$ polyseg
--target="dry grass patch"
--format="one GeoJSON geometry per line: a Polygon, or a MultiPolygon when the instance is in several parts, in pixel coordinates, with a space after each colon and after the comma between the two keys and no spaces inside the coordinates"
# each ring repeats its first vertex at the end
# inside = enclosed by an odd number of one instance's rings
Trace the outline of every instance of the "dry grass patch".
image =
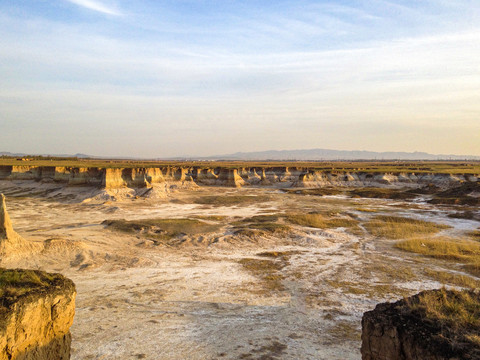
{"type": "Polygon", "coordinates": [[[368,198],[389,199],[393,199],[406,200],[415,198],[417,195],[404,190],[395,189],[391,188],[361,188],[359,189],[350,190],[350,195],[355,198],[368,198]]]}
{"type": "Polygon", "coordinates": [[[478,257],[475,259],[473,259],[471,263],[467,264],[464,266],[467,271],[474,275],[478,277],[480,277],[480,260],[478,257]]]}
{"type": "Polygon", "coordinates": [[[375,209],[365,208],[355,208],[356,211],[368,213],[375,213],[379,211],[375,209]]]}
{"type": "Polygon", "coordinates": [[[364,297],[371,298],[383,299],[388,295],[396,295],[403,296],[408,295],[409,291],[405,289],[399,287],[392,284],[375,284],[359,282],[355,282],[339,280],[327,280],[326,283],[333,288],[340,289],[343,294],[363,295],[364,297]]]}
{"type": "Polygon", "coordinates": [[[345,321],[339,320],[341,321],[336,321],[334,325],[329,329],[329,333],[335,338],[343,342],[344,340],[351,341],[359,341],[361,338],[361,331],[358,327],[357,323],[353,322],[345,321]]]}
{"type": "Polygon", "coordinates": [[[261,346],[252,350],[248,353],[239,354],[238,359],[243,360],[273,360],[281,358],[288,346],[284,344],[277,341],[273,341],[270,345],[261,346]]]}
{"type": "Polygon", "coordinates": [[[237,224],[252,223],[270,223],[278,221],[281,216],[282,215],[276,214],[266,214],[264,215],[258,215],[246,218],[243,219],[237,222],[235,223],[237,224]]]}
{"type": "Polygon", "coordinates": [[[233,230],[234,234],[238,235],[242,235],[250,237],[273,235],[285,235],[291,231],[291,227],[285,224],[276,222],[280,219],[281,215],[273,214],[266,215],[259,215],[243,219],[239,221],[232,223],[234,225],[233,230]]]}
{"type": "Polygon", "coordinates": [[[332,187],[328,187],[324,188],[304,189],[290,189],[282,190],[290,194],[304,195],[325,196],[339,195],[344,194],[344,191],[340,189],[332,187]]]}
{"type": "Polygon", "coordinates": [[[199,220],[193,219],[144,219],[131,221],[123,220],[105,220],[102,224],[106,225],[111,230],[129,233],[137,233],[147,237],[159,240],[167,240],[182,235],[191,235],[214,232],[220,228],[220,226],[215,224],[209,224],[199,220]]]}
{"type": "Polygon", "coordinates": [[[211,215],[203,216],[197,215],[192,217],[200,220],[213,221],[219,222],[224,220],[228,218],[227,216],[217,215],[211,215]]]}
{"type": "Polygon", "coordinates": [[[426,221],[402,217],[392,216],[376,216],[368,222],[364,224],[365,228],[374,236],[392,239],[402,239],[415,237],[435,234],[444,229],[450,228],[450,226],[426,221]]]}
{"type": "Polygon", "coordinates": [[[241,235],[246,236],[251,238],[260,236],[279,235],[284,235],[290,232],[292,230],[288,225],[276,223],[255,223],[253,224],[247,224],[234,227],[233,232],[236,235],[241,235]]]}
{"type": "Polygon", "coordinates": [[[425,268],[423,272],[427,276],[445,285],[450,285],[473,289],[480,288],[480,281],[472,278],[472,277],[460,274],[456,274],[444,271],[437,271],[425,268]]]}
{"type": "Polygon", "coordinates": [[[463,262],[474,259],[480,256],[480,245],[472,241],[461,239],[457,239],[445,237],[439,237],[441,238],[423,239],[410,239],[399,242],[395,246],[400,249],[425,255],[432,257],[444,259],[455,260],[463,262]]]}
{"type": "Polygon", "coordinates": [[[197,204],[217,206],[223,206],[227,207],[232,206],[245,206],[265,202],[270,201],[272,197],[265,195],[256,196],[244,195],[207,195],[209,196],[204,196],[194,199],[193,203],[197,204]]]}
{"type": "Polygon", "coordinates": [[[399,242],[395,246],[400,249],[407,251],[416,253],[435,258],[450,260],[459,262],[465,264],[466,270],[477,276],[480,275],[480,243],[465,239],[460,239],[441,237],[442,238],[422,239],[410,239],[399,242]]]}
{"type": "Polygon", "coordinates": [[[449,214],[448,217],[457,219],[476,220],[480,220],[480,215],[473,211],[468,210],[466,211],[462,211],[449,214]]]}
{"type": "Polygon", "coordinates": [[[476,241],[480,241],[480,229],[478,229],[467,233],[468,236],[472,238],[472,239],[476,241]]]}
{"type": "Polygon", "coordinates": [[[292,255],[296,255],[302,253],[301,251],[296,250],[293,250],[289,251],[267,251],[258,253],[257,256],[278,259],[287,259],[291,257],[292,255]]]}
{"type": "Polygon", "coordinates": [[[332,287],[336,289],[342,289],[342,293],[347,293],[357,295],[361,295],[366,294],[368,293],[368,289],[364,286],[366,284],[360,283],[356,283],[348,281],[328,280],[326,280],[325,283],[332,287]]]}
{"type": "Polygon", "coordinates": [[[467,340],[468,340],[475,345],[475,346],[480,347],[480,336],[475,334],[469,334],[465,336],[467,340]]]}
{"type": "Polygon", "coordinates": [[[281,261],[261,259],[249,258],[245,258],[238,261],[243,267],[246,270],[254,276],[260,278],[263,288],[267,291],[284,291],[285,289],[282,283],[284,279],[284,275],[279,272],[285,267],[285,262],[281,261]]]}
{"type": "Polygon", "coordinates": [[[41,296],[50,289],[54,288],[55,289],[64,287],[69,288],[74,286],[72,282],[59,274],[53,273],[47,273],[42,271],[18,269],[8,269],[0,268],[0,322],[1,322],[3,307],[8,307],[15,302],[16,302],[18,297],[34,295],[37,296],[41,296]]]}
{"type": "Polygon", "coordinates": [[[388,284],[378,284],[372,286],[369,291],[369,297],[372,298],[383,299],[387,297],[392,295],[405,297],[411,294],[411,290],[409,289],[402,288],[394,285],[388,284]]]}
{"type": "Polygon", "coordinates": [[[354,228],[358,227],[358,221],[350,218],[326,218],[323,214],[315,213],[310,213],[308,214],[290,214],[285,216],[285,219],[291,223],[303,226],[323,229],[334,228],[354,228]]]}
{"type": "Polygon", "coordinates": [[[429,202],[433,204],[458,205],[463,205],[476,206],[480,205],[480,197],[471,196],[475,193],[480,192],[480,182],[466,182],[461,185],[457,187],[449,189],[439,193],[431,200],[429,202]]]}
{"type": "Polygon", "coordinates": [[[394,281],[413,281],[417,279],[417,275],[413,272],[411,268],[400,263],[395,263],[391,265],[392,260],[387,258],[380,258],[374,262],[367,265],[364,271],[365,276],[371,277],[372,275],[376,276],[379,280],[383,282],[394,281]]]}
{"type": "Polygon", "coordinates": [[[444,337],[458,344],[464,342],[470,343],[475,346],[480,345],[477,340],[480,333],[480,294],[469,291],[448,291],[444,288],[436,291],[426,291],[411,299],[407,299],[407,304],[410,310],[422,318],[438,324],[444,337]]]}

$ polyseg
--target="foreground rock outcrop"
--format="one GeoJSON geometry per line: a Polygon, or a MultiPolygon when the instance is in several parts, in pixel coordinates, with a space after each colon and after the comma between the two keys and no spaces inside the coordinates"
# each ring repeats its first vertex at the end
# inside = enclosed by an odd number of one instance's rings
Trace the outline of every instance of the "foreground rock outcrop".
{"type": "Polygon", "coordinates": [[[361,351],[363,360],[413,360],[480,359],[480,294],[472,291],[449,291],[443,289],[423,292],[412,297],[393,303],[384,303],[377,305],[375,309],[364,314],[362,321],[362,344],[361,351]]]}
{"type": "Polygon", "coordinates": [[[15,269],[0,269],[0,360],[66,360],[70,358],[71,335],[69,330],[73,322],[75,307],[76,290],[73,282],[59,274],[51,274],[40,271],[15,269]]]}

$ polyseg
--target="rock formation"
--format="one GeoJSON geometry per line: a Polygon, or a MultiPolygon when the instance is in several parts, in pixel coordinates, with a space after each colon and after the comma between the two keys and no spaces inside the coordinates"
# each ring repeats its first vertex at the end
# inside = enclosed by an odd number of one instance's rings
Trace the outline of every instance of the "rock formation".
{"type": "Polygon", "coordinates": [[[16,269],[12,270],[0,269],[0,282],[2,286],[0,290],[0,360],[66,360],[70,358],[70,351],[71,337],[69,329],[72,324],[75,310],[75,298],[76,294],[74,282],[58,274],[50,274],[40,271],[16,269]]]}
{"type": "Polygon", "coordinates": [[[361,351],[363,360],[429,360],[480,359],[480,344],[476,341],[480,328],[480,321],[478,320],[480,304],[480,294],[467,291],[463,292],[442,290],[425,291],[412,297],[401,300],[395,303],[384,303],[377,305],[375,309],[364,314],[362,321],[362,342],[361,351]],[[462,311],[472,318],[477,319],[476,324],[469,323],[463,326],[460,319],[456,319],[452,310],[453,305],[457,311],[462,311]],[[427,296],[429,300],[426,306],[422,308],[421,298],[427,296]],[[427,314],[428,307],[435,307],[435,312],[427,314]],[[442,314],[442,301],[444,304],[445,314],[442,314]],[[442,318],[435,318],[440,313],[442,318]]]}
{"type": "Polygon", "coordinates": [[[296,167],[290,168],[282,166],[274,167],[219,167],[211,168],[200,166],[179,166],[116,168],[36,166],[12,166],[2,165],[0,169],[0,180],[23,181],[52,182],[63,185],[76,186],[92,186],[106,189],[143,188],[162,183],[169,184],[176,187],[195,184],[207,186],[229,186],[233,187],[253,185],[283,187],[308,187],[341,186],[355,187],[368,186],[388,186],[421,187],[431,183],[446,189],[466,183],[477,183],[480,179],[480,174],[456,174],[399,172],[391,173],[376,173],[361,171],[322,170],[306,167],[296,167]]]}
{"type": "Polygon", "coordinates": [[[0,260],[5,257],[22,253],[31,250],[34,244],[30,244],[14,231],[12,225],[11,221],[6,208],[5,200],[5,196],[2,194],[0,194],[0,260]]]}
{"type": "Polygon", "coordinates": [[[12,225],[10,218],[6,209],[5,198],[4,194],[0,194],[0,240],[2,240],[12,238],[17,235],[14,231],[12,225]]]}

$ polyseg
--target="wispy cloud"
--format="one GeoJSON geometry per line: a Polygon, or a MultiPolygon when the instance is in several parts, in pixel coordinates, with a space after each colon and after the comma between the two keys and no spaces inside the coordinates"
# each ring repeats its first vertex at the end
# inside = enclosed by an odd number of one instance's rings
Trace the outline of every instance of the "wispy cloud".
{"type": "Polygon", "coordinates": [[[119,16],[123,14],[115,8],[104,4],[98,1],[94,0],[65,0],[76,5],[87,8],[91,10],[110,15],[119,16]]]}

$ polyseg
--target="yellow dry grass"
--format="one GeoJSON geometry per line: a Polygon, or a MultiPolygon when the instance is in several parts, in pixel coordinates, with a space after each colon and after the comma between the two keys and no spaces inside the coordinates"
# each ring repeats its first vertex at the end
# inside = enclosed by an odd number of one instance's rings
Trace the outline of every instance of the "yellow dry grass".
{"type": "Polygon", "coordinates": [[[443,237],[427,239],[410,239],[402,241],[396,244],[396,247],[404,250],[438,258],[462,261],[469,260],[473,260],[480,256],[480,244],[468,240],[443,237]]]}
{"type": "Polygon", "coordinates": [[[408,313],[417,319],[422,320],[427,324],[430,329],[438,329],[438,333],[434,336],[449,344],[450,349],[457,349],[457,355],[464,354],[461,358],[476,358],[480,349],[480,293],[470,290],[457,291],[443,288],[438,290],[426,291],[412,298],[406,299],[406,309],[402,309],[402,313],[408,313]]]}
{"type": "Polygon", "coordinates": [[[268,260],[264,259],[244,258],[238,261],[243,267],[246,270],[261,280],[261,284],[265,292],[274,291],[284,291],[285,289],[282,283],[284,279],[284,275],[280,272],[285,265],[285,261],[268,260]]]}
{"type": "Polygon", "coordinates": [[[369,213],[374,213],[378,211],[379,210],[367,208],[363,208],[359,207],[361,208],[355,208],[356,211],[364,212],[369,213]]]}
{"type": "Polygon", "coordinates": [[[425,292],[419,295],[418,301],[409,304],[410,308],[414,310],[419,310],[428,319],[439,321],[447,326],[457,329],[480,329],[480,307],[479,296],[470,291],[448,291],[444,288],[437,291],[431,292],[425,292]]]}
{"type": "Polygon", "coordinates": [[[40,271],[33,270],[13,269],[8,269],[0,268],[0,307],[5,305],[11,301],[14,298],[30,292],[39,291],[43,288],[51,287],[56,282],[62,281],[62,276],[59,274],[52,274],[40,271]]]}
{"type": "Polygon", "coordinates": [[[376,216],[364,225],[367,230],[374,236],[392,239],[403,239],[412,238],[420,236],[431,235],[450,227],[447,225],[441,224],[420,220],[402,217],[392,216],[376,216]]]}
{"type": "Polygon", "coordinates": [[[480,229],[479,229],[471,231],[466,235],[468,235],[473,239],[477,241],[480,241],[480,229]]]}
{"type": "Polygon", "coordinates": [[[417,238],[413,239],[409,239],[401,241],[395,245],[398,248],[403,250],[420,254],[431,257],[455,261],[465,264],[466,270],[477,276],[480,275],[480,243],[466,239],[461,239],[445,237],[437,237],[439,238],[421,239],[417,238]]]}
{"type": "Polygon", "coordinates": [[[129,233],[138,233],[148,238],[160,240],[167,240],[183,234],[191,235],[214,232],[220,228],[220,224],[211,224],[195,219],[170,219],[161,218],[157,219],[143,219],[128,221],[123,219],[113,220],[105,220],[102,224],[106,225],[111,230],[129,233]]]}
{"type": "Polygon", "coordinates": [[[469,288],[473,289],[480,288],[480,281],[475,279],[470,276],[443,271],[437,271],[426,268],[424,270],[425,275],[445,285],[449,285],[458,286],[465,288],[469,288]]]}
{"type": "Polygon", "coordinates": [[[337,228],[341,227],[346,228],[353,228],[358,226],[358,221],[352,219],[346,218],[326,218],[324,215],[316,213],[311,213],[309,214],[292,214],[286,215],[285,219],[291,223],[303,226],[323,229],[332,228],[337,228]]]}

